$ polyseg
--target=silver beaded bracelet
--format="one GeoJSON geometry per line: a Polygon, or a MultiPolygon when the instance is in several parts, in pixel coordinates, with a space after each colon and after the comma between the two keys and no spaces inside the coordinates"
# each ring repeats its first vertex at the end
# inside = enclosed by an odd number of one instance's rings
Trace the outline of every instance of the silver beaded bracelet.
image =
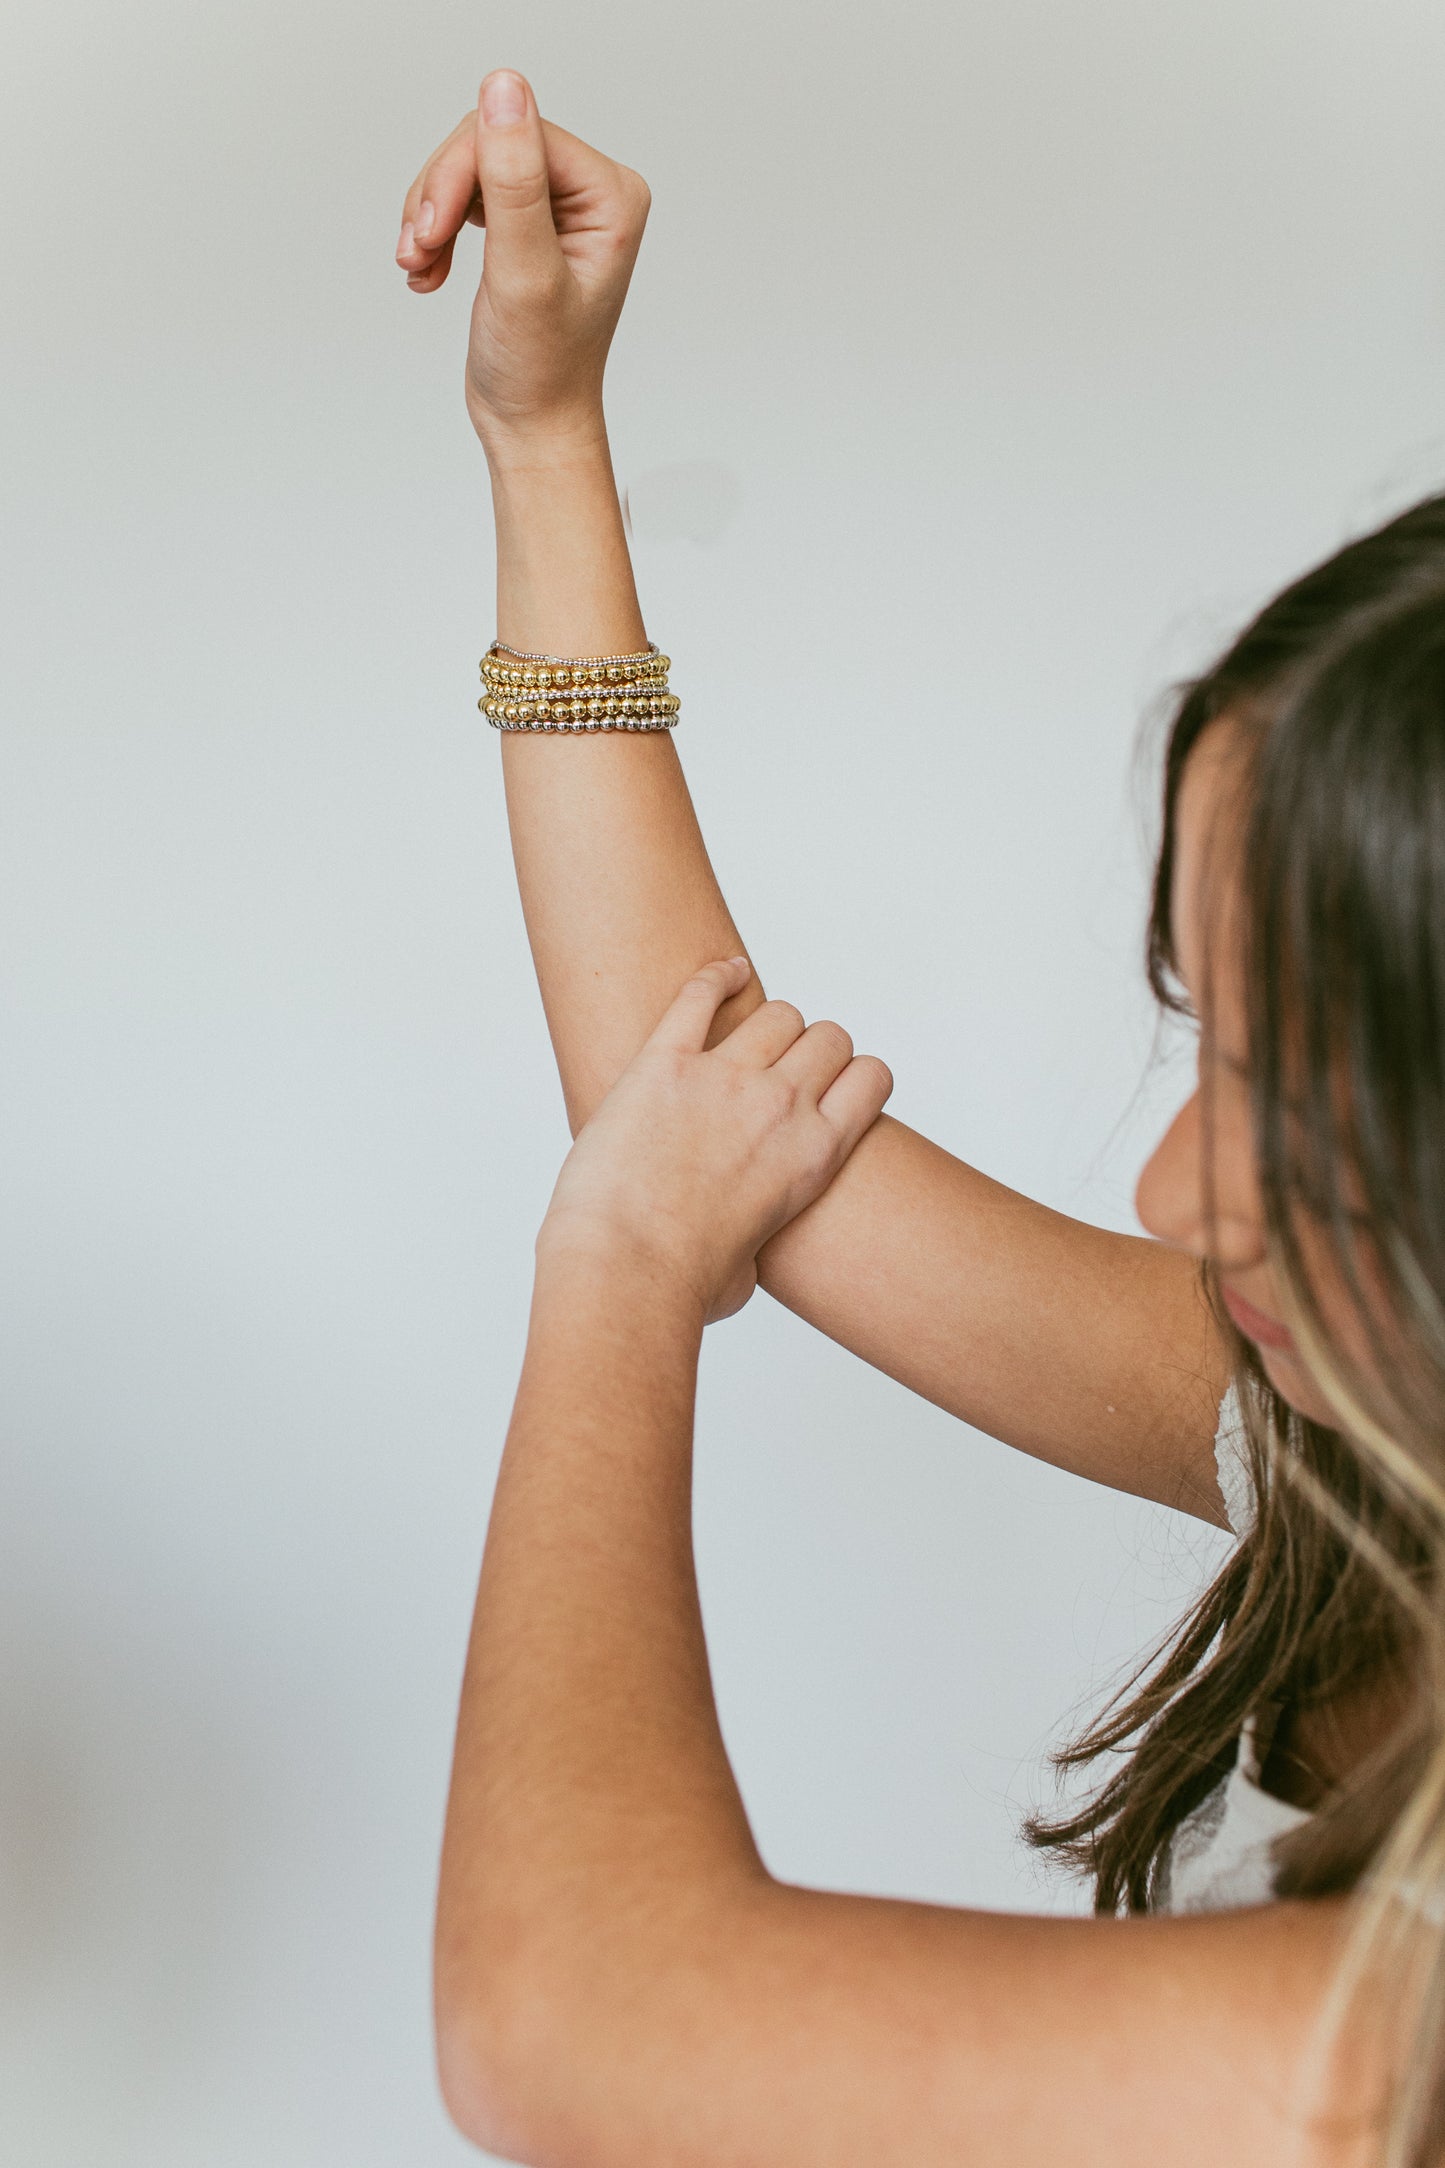
{"type": "Polygon", "coordinates": [[[491,649],[513,656],[516,660],[541,662],[576,667],[600,666],[640,660],[643,655],[657,655],[660,651],[655,642],[649,642],[646,650],[620,655],[590,657],[568,657],[517,650],[498,640],[494,640],[491,649]]]}
{"type": "Polygon", "coordinates": [[[676,728],[677,715],[664,718],[624,717],[575,719],[571,718],[511,719],[489,714],[487,719],[493,728],[504,731],[563,733],[624,731],[645,732],[665,731],[676,728]]]}

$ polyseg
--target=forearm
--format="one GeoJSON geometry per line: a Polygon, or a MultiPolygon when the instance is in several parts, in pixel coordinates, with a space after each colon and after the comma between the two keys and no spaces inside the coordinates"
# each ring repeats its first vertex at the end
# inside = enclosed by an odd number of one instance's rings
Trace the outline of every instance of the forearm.
{"type": "MultiPolygon", "coordinates": [[[[1210,1440],[1222,1382],[1211,1324],[1198,1306],[1189,1261],[1049,1212],[943,1152],[885,1114],[816,1205],[774,1237],[757,1260],[760,1283],[796,1312],[913,1389],[1004,1440],[1088,1475],[1213,1517],[1219,1507],[1210,1440]]],[[[528,934],[574,1133],[635,1053],[682,982],[704,961],[747,952],[711,869],[670,732],[579,735],[505,733],[502,748],[511,831],[528,934]]],[[[562,654],[626,652],[646,642],[601,417],[590,435],[540,449],[490,452],[497,519],[499,636],[523,650],[562,654]]],[[[757,978],[719,1012],[717,1038],[764,998],[757,978]]]]}
{"type": "Polygon", "coordinates": [[[762,1875],[718,1729],[697,1596],[691,1533],[691,1430],[701,1318],[693,1297],[646,1266],[566,1256],[539,1262],[525,1361],[491,1514],[458,1725],[437,1912],[437,2002],[444,2066],[469,2074],[506,2060],[508,2035],[539,1995],[553,2012],[606,1990],[622,1991],[673,1932],[691,1931],[713,1890],[745,1888],[762,1875]]]}
{"type": "Polygon", "coordinates": [[[494,431],[484,445],[491,479],[497,544],[497,637],[521,650],[580,655],[636,651],[647,643],[616,489],[604,415],[600,412],[563,434],[553,430],[508,436],[494,431]]]}
{"type": "MultiPolygon", "coordinates": [[[[504,734],[502,752],[509,820],[525,919],[572,1128],[579,1127],[652,1028],[681,983],[701,963],[745,951],[709,862],[670,732],[614,732],[569,736],[519,732],[504,734]]],[[[633,652],[647,643],[601,415],[592,433],[565,441],[489,447],[497,541],[498,638],[523,651],[573,655],[633,652]]],[[[764,997],[756,981],[721,1014],[719,1036],[764,997]]]]}

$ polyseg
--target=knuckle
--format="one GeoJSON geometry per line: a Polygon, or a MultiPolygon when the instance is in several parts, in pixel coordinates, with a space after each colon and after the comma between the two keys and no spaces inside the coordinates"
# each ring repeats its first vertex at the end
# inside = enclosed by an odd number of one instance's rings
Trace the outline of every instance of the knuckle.
{"type": "Polygon", "coordinates": [[[557,299],[559,283],[551,266],[525,260],[508,268],[504,280],[505,291],[512,302],[523,308],[539,311],[551,310],[557,299]]]}
{"type": "Polygon", "coordinates": [[[488,167],[485,177],[485,192],[503,209],[526,212],[550,201],[548,171],[544,164],[540,167],[528,157],[518,159],[498,159],[488,167]]]}
{"type": "Polygon", "coordinates": [[[792,1003],[778,998],[765,1004],[773,1016],[779,1023],[789,1023],[800,1033],[804,1027],[804,1019],[800,1010],[792,1003]]]}
{"type": "Polygon", "coordinates": [[[643,176],[634,169],[620,163],[617,169],[621,192],[630,209],[638,215],[645,216],[651,202],[651,191],[643,176]]]}
{"type": "Polygon", "coordinates": [[[637,227],[628,223],[621,223],[599,236],[599,246],[605,249],[610,258],[617,260],[631,260],[637,252],[639,237],[637,227]]]}

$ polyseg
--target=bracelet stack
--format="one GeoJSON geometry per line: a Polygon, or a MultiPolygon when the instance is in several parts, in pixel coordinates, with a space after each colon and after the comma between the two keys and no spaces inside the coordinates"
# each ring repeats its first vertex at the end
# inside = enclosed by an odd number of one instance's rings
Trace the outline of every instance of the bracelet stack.
{"type": "Polygon", "coordinates": [[[495,729],[537,731],[662,730],[675,728],[680,701],[668,688],[669,658],[651,642],[645,651],[623,655],[572,658],[528,653],[494,641],[479,665],[484,689],[477,706],[495,729]]]}

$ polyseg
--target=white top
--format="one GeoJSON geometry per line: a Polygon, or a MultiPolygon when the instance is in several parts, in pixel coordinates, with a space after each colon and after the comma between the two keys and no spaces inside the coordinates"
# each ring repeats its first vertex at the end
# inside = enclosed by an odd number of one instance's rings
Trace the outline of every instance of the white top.
{"type": "MultiPolygon", "coordinates": [[[[1153,1910],[1172,1913],[1199,1912],[1270,1902],[1274,1895],[1271,1844],[1309,1819],[1309,1812],[1278,1799],[1262,1789],[1259,1779],[1269,1743],[1262,1718],[1252,1715],[1242,1727],[1235,1765],[1176,1829],[1161,1880],[1162,1888],[1153,1910]]],[[[1256,1504],[1237,1388],[1232,1382],[1222,1402],[1215,1446],[1221,1492],[1231,1526],[1242,1539],[1254,1526],[1256,1504]]]]}

